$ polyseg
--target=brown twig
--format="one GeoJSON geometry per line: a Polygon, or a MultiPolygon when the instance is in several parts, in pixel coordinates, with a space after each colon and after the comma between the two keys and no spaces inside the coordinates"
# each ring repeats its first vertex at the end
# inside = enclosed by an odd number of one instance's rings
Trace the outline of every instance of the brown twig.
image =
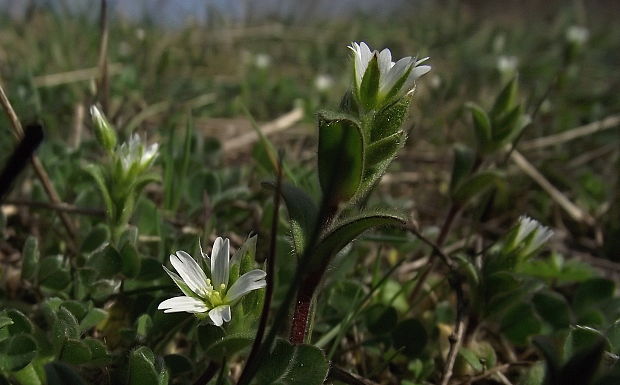
{"type": "Polygon", "coordinates": [[[80,207],[61,202],[59,203],[53,203],[36,201],[26,200],[19,200],[16,199],[12,200],[5,200],[2,205],[7,205],[24,206],[44,209],[62,212],[65,212],[71,214],[76,214],[101,217],[105,216],[105,211],[101,209],[95,209],[80,207]]]}
{"type": "MultiPolygon", "coordinates": [[[[454,267],[450,259],[441,249],[440,242],[444,242],[450,226],[458,210],[454,205],[442,227],[437,243],[432,241],[422,234],[416,226],[412,224],[408,228],[408,230],[433,249],[432,255],[438,256],[449,269],[449,275],[448,280],[456,295],[456,304],[457,310],[456,314],[455,329],[453,333],[450,337],[450,347],[442,375],[441,385],[448,385],[453,373],[453,368],[461,345],[464,338],[468,320],[466,313],[467,304],[464,295],[462,281],[460,276],[454,267]]],[[[433,263],[424,273],[430,272],[433,268],[437,260],[436,258],[433,263]]],[[[418,280],[419,283],[426,276],[422,276],[418,280]]],[[[415,287],[421,287],[421,285],[415,287]]]]}
{"type": "MultiPolygon", "coordinates": [[[[246,362],[246,367],[257,358],[266,329],[274,288],[275,263],[277,239],[277,231],[279,219],[278,211],[279,212],[281,196],[282,170],[282,154],[280,154],[278,162],[277,172],[276,187],[274,193],[274,205],[271,232],[269,255],[267,259],[266,286],[264,302],[256,334],[250,353],[246,362]]],[[[247,376],[245,367],[241,377],[247,376]]]]}
{"type": "Polygon", "coordinates": [[[578,127],[556,134],[538,138],[525,142],[519,147],[523,150],[529,150],[538,149],[567,142],[585,136],[591,135],[597,132],[613,128],[620,125],[620,115],[618,114],[607,117],[604,119],[597,121],[578,127]]]}
{"type": "MultiPolygon", "coordinates": [[[[33,155],[31,158],[31,163],[38,178],[42,184],[45,191],[52,203],[57,205],[62,204],[62,202],[51,181],[43,165],[37,156],[33,155]]],[[[0,83],[0,103],[11,122],[13,135],[19,140],[23,137],[24,133],[21,123],[10,102],[3,89],[2,85],[0,83]]],[[[68,243],[73,250],[77,250],[75,243],[76,231],[70,218],[66,212],[58,211],[58,214],[69,236],[68,243]]]]}
{"type": "Polygon", "coordinates": [[[591,226],[595,224],[595,220],[584,210],[572,202],[561,192],[546,179],[525,157],[515,150],[510,156],[510,158],[520,169],[537,183],[542,189],[546,191],[553,200],[575,221],[585,223],[591,226]]]}
{"type": "Polygon", "coordinates": [[[104,113],[108,113],[109,101],[109,88],[108,65],[108,24],[107,20],[108,16],[108,12],[107,0],[101,0],[100,23],[100,44],[98,68],[100,77],[98,83],[97,92],[98,100],[102,107],[104,113]]]}
{"type": "Polygon", "coordinates": [[[328,375],[328,379],[337,380],[344,383],[352,385],[380,385],[373,381],[356,374],[347,371],[334,365],[333,364],[330,368],[328,375]]]}

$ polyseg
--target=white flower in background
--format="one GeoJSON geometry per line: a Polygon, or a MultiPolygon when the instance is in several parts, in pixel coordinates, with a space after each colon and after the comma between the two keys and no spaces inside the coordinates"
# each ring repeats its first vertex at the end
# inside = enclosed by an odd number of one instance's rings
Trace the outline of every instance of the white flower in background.
{"type": "Polygon", "coordinates": [[[143,170],[149,167],[157,156],[158,154],[158,145],[156,142],[146,147],[138,134],[133,134],[130,138],[128,142],[123,143],[118,150],[118,155],[121,161],[122,166],[125,171],[128,171],[135,168],[143,170]]]}
{"type": "Polygon", "coordinates": [[[263,69],[269,67],[271,63],[271,58],[268,54],[262,53],[260,53],[255,55],[254,59],[254,63],[257,68],[263,69]]]}
{"type": "Polygon", "coordinates": [[[206,264],[210,269],[210,279],[195,260],[187,252],[177,250],[176,255],[170,255],[170,262],[179,274],[175,274],[164,266],[164,269],[185,295],[168,299],[159,304],[158,309],[164,309],[165,313],[177,312],[200,313],[207,313],[211,321],[218,326],[231,320],[231,306],[248,293],[266,286],[266,274],[263,270],[257,269],[245,273],[229,286],[229,271],[230,267],[229,254],[229,240],[218,237],[213,244],[211,258],[200,250],[206,264]]]}
{"type": "Polygon", "coordinates": [[[322,92],[330,89],[334,82],[332,77],[326,74],[320,74],[316,76],[314,81],[314,85],[317,90],[322,92]]]}
{"type": "Polygon", "coordinates": [[[355,82],[356,88],[359,94],[363,78],[373,58],[376,57],[379,71],[378,93],[377,96],[380,101],[388,97],[394,97],[399,98],[409,93],[413,92],[416,79],[429,72],[432,68],[428,65],[420,65],[429,59],[428,57],[418,60],[412,57],[404,57],[396,62],[392,61],[391,51],[386,48],[380,52],[376,50],[372,51],[367,44],[363,42],[359,43],[353,42],[349,47],[354,53],[355,82]]]}
{"type": "Polygon", "coordinates": [[[582,45],[588,40],[589,36],[589,30],[582,26],[573,25],[568,28],[566,32],[566,39],[571,43],[578,45],[582,45]]]}
{"type": "Polygon", "coordinates": [[[522,243],[524,243],[524,247],[523,254],[527,256],[539,248],[553,235],[553,231],[547,227],[542,225],[537,221],[524,215],[519,218],[517,227],[517,231],[514,242],[518,246],[522,243]]]}
{"type": "Polygon", "coordinates": [[[515,56],[500,55],[497,59],[496,67],[500,73],[505,74],[510,74],[514,73],[517,69],[519,61],[517,57],[515,56]]]}

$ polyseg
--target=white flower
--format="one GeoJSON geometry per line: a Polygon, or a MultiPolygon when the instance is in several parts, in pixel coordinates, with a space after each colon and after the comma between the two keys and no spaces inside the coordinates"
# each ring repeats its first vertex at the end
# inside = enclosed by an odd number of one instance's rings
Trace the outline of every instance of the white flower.
{"type": "Polygon", "coordinates": [[[326,74],[320,74],[318,75],[317,75],[314,81],[314,85],[317,90],[322,92],[327,90],[332,86],[334,82],[332,77],[326,74]]]}
{"type": "Polygon", "coordinates": [[[159,304],[158,309],[164,309],[165,313],[177,312],[200,313],[207,313],[214,325],[220,326],[231,319],[231,307],[242,297],[248,293],[266,286],[266,274],[263,270],[257,269],[248,272],[239,277],[229,288],[229,271],[230,267],[229,254],[229,240],[218,237],[213,244],[211,257],[201,251],[202,256],[210,270],[210,279],[195,260],[187,252],[177,250],[176,255],[170,255],[170,262],[179,274],[175,274],[164,266],[164,269],[185,295],[168,299],[159,304]]]}
{"type": "Polygon", "coordinates": [[[260,53],[255,55],[254,59],[254,63],[257,68],[263,69],[269,67],[271,63],[271,57],[268,55],[264,53],[260,53]]]}
{"type": "Polygon", "coordinates": [[[500,73],[507,73],[509,74],[515,72],[518,66],[519,61],[516,56],[512,56],[500,55],[497,59],[496,67],[500,73]]]}
{"type": "Polygon", "coordinates": [[[517,232],[514,243],[517,245],[521,244],[522,242],[526,242],[523,254],[527,256],[539,248],[553,235],[553,231],[542,225],[537,221],[524,215],[519,218],[519,221],[517,227],[517,232]]]}
{"type": "Polygon", "coordinates": [[[392,96],[399,97],[412,92],[414,88],[416,79],[429,72],[432,68],[428,65],[419,65],[429,59],[428,57],[418,60],[411,57],[404,57],[396,62],[392,61],[391,51],[386,48],[380,52],[376,50],[372,51],[367,44],[363,42],[359,43],[353,42],[349,48],[354,52],[354,61],[356,89],[359,91],[364,76],[371,60],[376,56],[379,72],[379,82],[378,97],[380,100],[388,96],[392,96]]]}
{"type": "Polygon", "coordinates": [[[123,143],[119,148],[118,153],[124,170],[127,171],[135,167],[141,169],[147,168],[155,159],[158,153],[158,144],[154,143],[146,147],[138,134],[133,134],[130,138],[128,142],[123,143]]]}
{"type": "Polygon", "coordinates": [[[568,28],[566,32],[566,39],[571,43],[578,45],[582,45],[588,40],[589,36],[589,30],[582,26],[573,25],[568,28]]]}

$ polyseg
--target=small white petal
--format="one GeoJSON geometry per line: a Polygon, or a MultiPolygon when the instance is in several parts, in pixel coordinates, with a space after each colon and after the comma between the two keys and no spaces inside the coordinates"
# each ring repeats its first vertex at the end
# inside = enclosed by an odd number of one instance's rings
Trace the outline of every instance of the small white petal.
{"type": "Polygon", "coordinates": [[[212,321],[215,326],[221,326],[225,322],[229,322],[231,319],[231,313],[229,305],[222,305],[210,310],[208,314],[212,321]]]}
{"type": "Polygon", "coordinates": [[[392,66],[392,64],[391,53],[389,49],[385,48],[379,53],[378,58],[378,65],[380,73],[380,77],[382,77],[386,75],[392,66]]]}
{"type": "Polygon", "coordinates": [[[187,283],[185,283],[181,277],[164,266],[162,266],[165,271],[186,296],[191,296],[196,294],[190,290],[188,291],[188,287],[187,283]]]}
{"type": "Polygon", "coordinates": [[[412,60],[410,57],[406,57],[399,60],[389,71],[385,76],[380,79],[380,92],[383,94],[387,94],[393,87],[396,83],[406,72],[412,64],[412,60]]]}
{"type": "Polygon", "coordinates": [[[237,299],[243,296],[251,291],[262,288],[266,286],[266,282],[265,280],[266,274],[263,270],[255,269],[244,274],[234,282],[234,283],[227,292],[225,299],[229,302],[235,301],[237,299]]]}
{"type": "Polygon", "coordinates": [[[205,253],[204,253],[200,239],[199,240],[199,245],[201,256],[205,259],[206,263],[206,267],[207,265],[209,269],[211,265],[211,261],[209,256],[205,253]]]}
{"type": "Polygon", "coordinates": [[[431,70],[431,66],[427,65],[424,65],[420,66],[416,66],[412,71],[414,78],[416,79],[426,74],[427,73],[431,70]]]}
{"type": "Polygon", "coordinates": [[[228,285],[229,273],[229,239],[224,240],[219,236],[214,243],[212,250],[211,261],[211,266],[212,284],[214,288],[219,288],[221,284],[228,285]]]}
{"type": "Polygon", "coordinates": [[[203,302],[191,297],[183,296],[175,297],[165,300],[158,305],[158,309],[164,309],[165,313],[177,312],[200,313],[205,312],[209,310],[207,306],[203,302]]]}
{"type": "Polygon", "coordinates": [[[208,289],[206,282],[207,278],[204,272],[192,257],[184,251],[177,251],[176,256],[171,254],[170,259],[171,263],[182,278],[185,283],[189,286],[191,290],[200,295],[204,295],[208,289]]]}

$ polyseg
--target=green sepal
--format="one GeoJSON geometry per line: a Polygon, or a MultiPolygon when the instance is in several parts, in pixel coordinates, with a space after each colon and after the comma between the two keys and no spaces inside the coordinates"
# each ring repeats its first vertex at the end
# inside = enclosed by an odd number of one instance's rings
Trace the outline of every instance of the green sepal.
{"type": "Polygon", "coordinates": [[[373,56],[369,62],[358,89],[358,98],[363,109],[369,111],[376,108],[379,89],[380,73],[378,63],[378,58],[376,54],[373,54],[373,56]]]}

